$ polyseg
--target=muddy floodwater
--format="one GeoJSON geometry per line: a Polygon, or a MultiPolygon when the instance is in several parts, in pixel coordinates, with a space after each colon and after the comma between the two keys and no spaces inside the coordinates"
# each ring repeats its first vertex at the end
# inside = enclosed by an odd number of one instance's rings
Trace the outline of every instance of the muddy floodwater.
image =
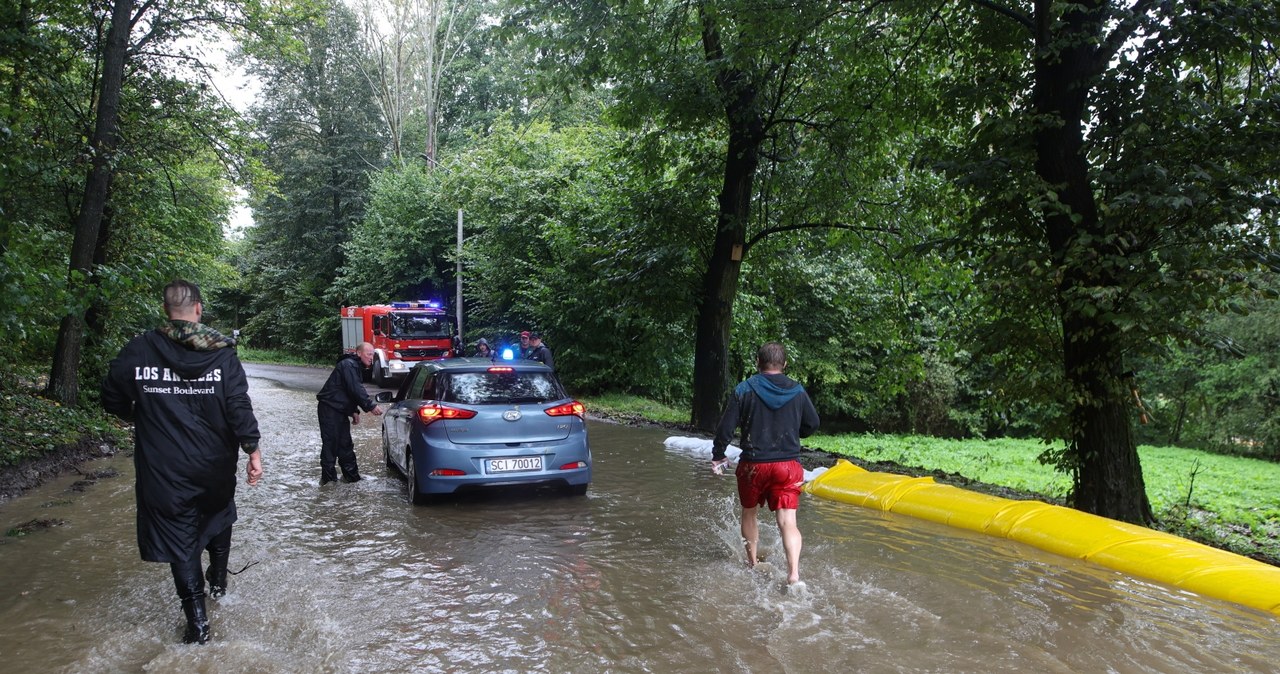
{"type": "MultiPolygon", "coordinates": [[[[181,645],[182,617],[166,565],[139,562],[134,539],[133,466],[124,455],[93,463],[85,470],[117,469],[120,475],[73,488],[76,477],[65,477],[0,506],[0,525],[7,529],[38,518],[61,524],[0,541],[0,669],[6,672],[1173,672],[1280,672],[1280,618],[1059,557],[1014,542],[805,496],[798,516],[804,539],[801,573],[809,588],[804,596],[785,595],[780,569],[744,569],[732,477],[711,475],[704,459],[664,448],[665,431],[592,423],[589,431],[596,469],[587,497],[523,494],[414,507],[406,503],[404,482],[383,468],[377,418],[367,416],[354,435],[366,482],[320,486],[314,393],[252,376],[251,391],[262,430],[266,475],[256,489],[240,484],[231,568],[228,596],[211,602],[212,642],[204,647],[181,645]]],[[[775,525],[765,520],[760,545],[770,560],[783,559],[775,525]]]]}

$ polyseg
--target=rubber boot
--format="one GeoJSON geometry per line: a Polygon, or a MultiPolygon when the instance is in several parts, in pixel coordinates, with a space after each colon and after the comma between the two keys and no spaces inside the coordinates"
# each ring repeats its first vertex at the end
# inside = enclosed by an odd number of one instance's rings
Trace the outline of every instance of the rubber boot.
{"type": "Polygon", "coordinates": [[[228,572],[228,565],[231,542],[231,527],[229,527],[210,541],[206,548],[209,554],[209,564],[205,577],[209,585],[208,596],[215,599],[226,595],[228,572]]]}
{"type": "Polygon", "coordinates": [[[184,644],[206,644],[210,638],[210,626],[206,610],[205,597],[202,592],[198,596],[182,599],[182,605],[187,621],[183,639],[184,644]]]}
{"type": "Polygon", "coordinates": [[[186,626],[183,637],[183,643],[205,644],[209,639],[210,628],[205,603],[204,580],[201,573],[201,555],[198,550],[193,557],[185,562],[170,564],[176,590],[186,617],[186,626]]]}

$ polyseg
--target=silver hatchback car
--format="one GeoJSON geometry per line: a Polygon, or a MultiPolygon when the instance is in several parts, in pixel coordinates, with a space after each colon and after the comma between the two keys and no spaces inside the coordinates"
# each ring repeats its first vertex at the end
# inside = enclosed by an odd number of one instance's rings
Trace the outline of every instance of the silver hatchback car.
{"type": "Polygon", "coordinates": [[[493,361],[472,357],[423,362],[413,367],[395,395],[379,393],[378,400],[393,403],[383,417],[382,443],[386,465],[406,477],[410,502],[425,503],[431,496],[457,493],[464,490],[524,485],[557,487],[576,495],[586,494],[591,478],[591,459],[583,405],[567,395],[552,369],[535,361],[493,361]]]}

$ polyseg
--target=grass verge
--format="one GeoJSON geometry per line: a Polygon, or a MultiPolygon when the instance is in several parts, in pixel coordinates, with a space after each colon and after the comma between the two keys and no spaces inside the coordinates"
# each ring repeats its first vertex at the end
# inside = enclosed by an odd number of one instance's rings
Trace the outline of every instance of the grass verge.
{"type": "Polygon", "coordinates": [[[607,393],[598,395],[577,398],[587,406],[588,414],[596,414],[617,421],[645,422],[671,426],[682,426],[688,424],[690,416],[688,411],[629,394],[607,393]]]}
{"type": "Polygon", "coordinates": [[[268,364],[303,366],[315,367],[320,364],[310,362],[292,352],[266,349],[256,349],[248,347],[237,347],[237,355],[242,362],[250,362],[268,364]]]}
{"type": "MultiPolygon", "coordinates": [[[[1143,446],[1139,450],[1147,492],[1157,519],[1154,528],[1280,566],[1280,494],[1273,485],[1280,484],[1280,464],[1248,458],[1212,454],[1193,449],[1143,446]]],[[[1062,503],[1070,488],[1070,478],[1037,461],[1046,446],[1035,440],[998,439],[992,440],[953,440],[916,436],[866,435],[818,435],[805,440],[806,445],[834,455],[960,475],[967,479],[1036,494],[1046,501],[1062,503]]]]}

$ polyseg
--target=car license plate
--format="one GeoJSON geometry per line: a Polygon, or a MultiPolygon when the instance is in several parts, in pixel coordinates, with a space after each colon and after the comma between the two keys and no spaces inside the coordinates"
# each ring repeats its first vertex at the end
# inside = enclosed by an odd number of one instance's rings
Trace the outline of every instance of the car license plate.
{"type": "Polygon", "coordinates": [[[493,473],[508,472],[537,471],[542,470],[543,465],[541,456],[533,456],[531,457],[524,457],[493,459],[488,460],[488,472],[493,473]]]}

